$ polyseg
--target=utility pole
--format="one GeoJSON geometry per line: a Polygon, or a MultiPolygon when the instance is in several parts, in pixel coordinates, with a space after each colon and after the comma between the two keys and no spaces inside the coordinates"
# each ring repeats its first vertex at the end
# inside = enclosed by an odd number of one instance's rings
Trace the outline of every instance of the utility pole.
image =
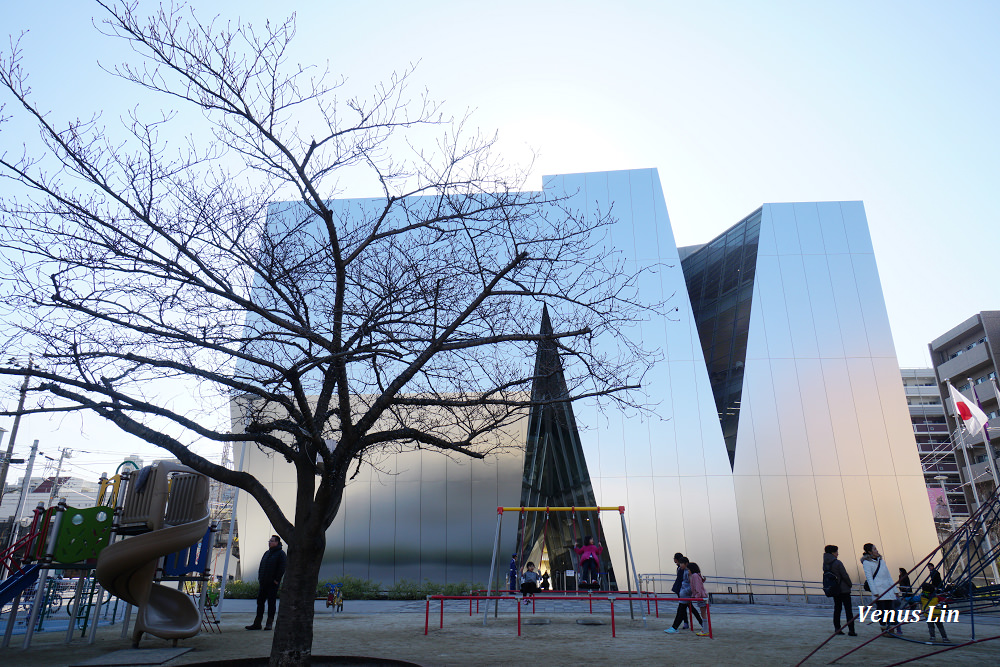
{"type": "Polygon", "coordinates": [[[72,452],[69,448],[63,447],[61,450],[61,454],[57,466],[56,474],[52,486],[47,506],[52,507],[56,493],[59,487],[59,479],[64,458],[72,458],[72,452]]]}
{"type": "MultiPolygon", "coordinates": [[[[6,451],[0,471],[0,496],[5,488],[10,463],[22,413],[23,412],[30,375],[26,372],[23,383],[20,390],[20,396],[19,401],[6,451]]],[[[31,372],[33,365],[33,359],[29,357],[28,371],[31,372]]]]}
{"type": "Polygon", "coordinates": [[[21,492],[14,518],[14,525],[11,531],[7,546],[14,543],[21,516],[30,486],[32,469],[39,445],[37,438],[33,443],[24,478],[22,484],[21,492]]]}

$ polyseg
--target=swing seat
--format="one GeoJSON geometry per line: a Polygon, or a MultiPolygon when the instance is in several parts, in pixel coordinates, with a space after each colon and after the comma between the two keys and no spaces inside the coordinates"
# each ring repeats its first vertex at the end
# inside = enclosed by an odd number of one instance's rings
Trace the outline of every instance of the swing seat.
{"type": "Polygon", "coordinates": [[[576,623],[580,625],[604,625],[604,623],[601,619],[590,617],[588,618],[577,619],[576,623]]]}

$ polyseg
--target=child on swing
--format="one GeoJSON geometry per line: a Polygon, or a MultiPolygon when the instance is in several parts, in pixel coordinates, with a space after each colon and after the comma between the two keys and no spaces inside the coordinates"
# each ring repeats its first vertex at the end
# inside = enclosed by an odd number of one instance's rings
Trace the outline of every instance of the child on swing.
{"type": "Polygon", "coordinates": [[[525,605],[530,604],[530,597],[540,592],[538,586],[539,576],[535,569],[534,563],[529,561],[526,565],[526,569],[523,575],[520,588],[523,596],[525,605]]]}
{"type": "Polygon", "coordinates": [[[573,549],[580,558],[581,583],[590,586],[598,585],[597,574],[599,570],[599,558],[603,550],[602,546],[594,544],[594,537],[588,536],[573,549]]]}

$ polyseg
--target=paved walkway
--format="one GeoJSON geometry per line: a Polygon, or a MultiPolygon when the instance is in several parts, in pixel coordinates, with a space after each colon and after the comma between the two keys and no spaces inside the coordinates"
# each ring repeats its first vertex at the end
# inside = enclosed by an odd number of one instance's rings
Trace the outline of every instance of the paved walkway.
{"type": "MultiPolygon", "coordinates": [[[[689,631],[667,636],[663,631],[673,619],[675,603],[663,603],[658,619],[652,613],[642,620],[640,603],[635,601],[636,619],[629,618],[627,598],[616,601],[617,638],[612,638],[607,601],[595,595],[593,617],[586,601],[540,600],[534,604],[534,618],[550,621],[543,625],[529,625],[532,605],[520,606],[523,626],[518,636],[515,601],[501,601],[498,618],[491,613],[485,626],[480,615],[469,617],[468,601],[446,601],[444,625],[439,629],[439,603],[433,601],[429,636],[423,635],[426,601],[346,600],[343,613],[332,614],[322,599],[315,603],[314,655],[362,655],[409,660],[422,665],[577,664],[611,661],[621,664],[739,665],[749,667],[795,664],[827,639],[831,641],[807,664],[822,665],[871,639],[871,643],[836,664],[841,665],[884,665],[944,648],[878,638],[878,625],[860,624],[857,637],[831,637],[831,607],[820,604],[714,604],[711,609],[715,639],[699,638],[689,631]],[[580,625],[577,620],[602,620],[599,627],[580,625]]],[[[226,600],[219,613],[222,634],[205,632],[178,645],[191,650],[166,662],[165,667],[267,655],[273,633],[244,631],[255,611],[255,600],[226,600]]],[[[61,667],[84,664],[106,664],[111,655],[130,648],[118,625],[100,627],[94,645],[79,638],[65,645],[65,631],[37,633],[31,648],[22,652],[17,636],[12,648],[0,650],[0,663],[5,667],[61,667]]],[[[917,665],[1000,665],[1000,639],[929,658],[917,665]]],[[[977,616],[976,638],[1000,635],[1000,618],[977,616]]],[[[966,613],[957,624],[948,627],[949,636],[960,641],[969,640],[971,627],[966,613]]],[[[142,640],[142,655],[170,646],[169,642],[148,637],[142,640]]],[[[925,638],[927,633],[923,623],[906,628],[909,637],[925,638]]]]}
{"type": "MultiPolygon", "coordinates": [[[[726,614],[826,618],[832,615],[832,604],[778,603],[757,604],[724,602],[711,605],[711,615],[726,614]]],[[[426,600],[345,600],[345,613],[358,614],[403,613],[426,613],[426,600]]],[[[587,613],[589,602],[585,600],[537,600],[533,613],[587,613]]],[[[253,614],[256,609],[255,600],[230,599],[224,601],[220,614],[253,614]]],[[[468,612],[469,602],[465,600],[446,600],[445,605],[446,614],[468,612]]],[[[1000,626],[1000,614],[977,614],[976,625],[1000,626]]],[[[594,596],[593,603],[595,612],[608,613],[607,596],[594,596]]],[[[616,614],[627,613],[629,603],[627,596],[616,596],[615,608],[616,614]]],[[[315,609],[317,617],[324,615],[332,616],[333,612],[325,606],[325,600],[316,600],[315,609]]],[[[672,616],[676,607],[676,602],[660,602],[660,617],[667,613],[672,616]]],[[[501,600],[500,612],[516,611],[511,600],[501,600]]],[[[641,611],[647,603],[635,601],[634,605],[637,617],[641,617],[641,611]]],[[[968,611],[957,605],[963,622],[968,622],[968,611]]],[[[439,611],[441,602],[431,600],[431,613],[439,611]]],[[[522,613],[532,612],[531,604],[522,607],[522,613]]],[[[478,606],[481,614],[487,602],[482,600],[478,606]]],[[[655,616],[655,610],[651,605],[648,615],[655,616]]]]}
{"type": "MultiPolygon", "coordinates": [[[[831,616],[831,607],[814,604],[772,604],[718,603],[711,606],[711,614],[727,614],[794,615],[816,617],[831,616]]],[[[406,613],[426,613],[426,600],[345,600],[344,610],[352,614],[406,613]]],[[[590,604],[589,600],[539,600],[534,603],[534,613],[586,613],[590,604]]],[[[253,614],[256,609],[256,600],[231,599],[222,602],[221,614],[253,614]]],[[[465,600],[445,600],[446,613],[468,612],[469,602],[465,600]]],[[[593,610],[608,613],[609,605],[606,596],[593,596],[593,610]]],[[[616,596],[615,607],[616,614],[627,613],[629,603],[626,595],[616,596]]],[[[316,616],[334,614],[322,600],[316,600],[315,607],[316,616]]],[[[672,617],[677,603],[665,601],[660,603],[660,616],[669,611],[672,617]]],[[[500,600],[500,610],[504,612],[515,611],[512,600],[500,600]]],[[[647,605],[643,602],[632,602],[638,617],[647,605]]],[[[431,600],[432,613],[440,610],[440,601],[431,600]]],[[[523,605],[522,614],[532,611],[531,605],[523,605]]],[[[655,605],[650,602],[649,615],[655,615],[655,605]]],[[[487,601],[478,602],[481,613],[487,601]]],[[[1000,625],[1000,616],[994,620],[1000,625]]],[[[477,602],[473,601],[473,612],[477,602]]]]}

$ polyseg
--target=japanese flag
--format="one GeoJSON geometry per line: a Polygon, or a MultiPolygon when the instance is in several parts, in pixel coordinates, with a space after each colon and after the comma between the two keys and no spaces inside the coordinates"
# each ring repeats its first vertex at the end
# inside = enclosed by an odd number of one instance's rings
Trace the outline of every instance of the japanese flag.
{"type": "Polygon", "coordinates": [[[975,435],[979,433],[987,423],[988,419],[985,413],[977,406],[975,402],[966,398],[953,387],[949,381],[948,385],[951,397],[955,405],[955,411],[956,417],[962,421],[970,434],[975,435]]]}

